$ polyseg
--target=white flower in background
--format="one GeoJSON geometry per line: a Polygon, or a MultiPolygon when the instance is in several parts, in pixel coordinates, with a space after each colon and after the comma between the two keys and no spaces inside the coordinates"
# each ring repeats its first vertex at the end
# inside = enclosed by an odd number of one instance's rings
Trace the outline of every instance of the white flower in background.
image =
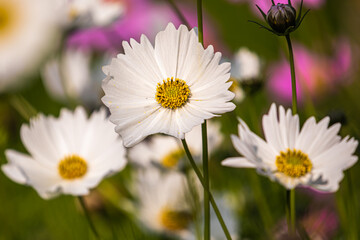
{"type": "Polygon", "coordinates": [[[105,62],[105,57],[99,59],[94,66],[92,63],[92,57],[90,52],[79,49],[68,48],[63,52],[61,56],[50,59],[44,66],[42,73],[44,84],[50,95],[59,101],[65,102],[70,100],[81,103],[87,106],[99,106],[101,103],[100,99],[103,93],[102,93],[100,77],[102,74],[101,67],[105,62]]]}
{"type": "Polygon", "coordinates": [[[98,112],[93,113],[88,120],[85,111],[82,107],[78,107],[73,113],[63,108],[58,119],[51,116],[47,117],[41,114],[30,120],[30,126],[26,124],[21,127],[21,139],[30,156],[13,150],[6,150],[5,154],[9,164],[2,165],[2,170],[9,178],[18,183],[30,185],[38,192],[40,196],[46,199],[54,197],[60,194],[81,195],[85,195],[89,193],[89,189],[97,186],[102,179],[107,176],[122,169],[126,165],[125,152],[121,139],[113,131],[113,126],[106,117],[106,111],[103,109],[98,112]]]}
{"type": "Polygon", "coordinates": [[[233,79],[233,84],[230,89],[235,93],[235,98],[236,102],[241,102],[245,97],[245,92],[252,89],[258,87],[255,85],[261,84],[260,78],[261,74],[261,61],[258,55],[243,47],[238,50],[235,54],[232,61],[231,76],[232,81],[233,79]]]}
{"type": "Polygon", "coordinates": [[[138,177],[136,188],[139,201],[139,206],[137,215],[140,221],[149,228],[155,231],[177,235],[184,239],[192,235],[189,231],[194,216],[193,216],[191,204],[191,193],[187,185],[186,177],[182,174],[174,171],[163,173],[154,168],[148,168],[145,172],[140,171],[138,177]]]}
{"type": "Polygon", "coordinates": [[[231,73],[231,77],[236,79],[240,81],[252,80],[253,79],[258,79],[261,74],[261,61],[258,55],[252,52],[246,48],[240,48],[235,54],[232,63],[231,73]]]}
{"type": "Polygon", "coordinates": [[[155,49],[143,34],[139,44],[133,39],[123,43],[125,54],[119,54],[117,58],[114,58],[109,66],[104,67],[104,71],[108,76],[103,81],[103,88],[105,95],[102,99],[105,105],[109,107],[111,114],[110,119],[116,126],[115,130],[122,136],[125,146],[129,147],[135,145],[149,135],[156,133],[164,133],[182,139],[195,126],[219,114],[231,111],[236,107],[231,101],[235,95],[228,90],[232,83],[228,82],[230,75],[230,63],[219,64],[221,57],[221,53],[215,53],[211,45],[205,50],[199,42],[194,30],[189,31],[183,24],[177,30],[171,22],[165,30],[157,34],[155,41],[155,49]]]}
{"type": "MultiPolygon", "coordinates": [[[[138,144],[129,150],[129,158],[135,163],[141,166],[147,167],[153,163],[161,165],[163,167],[172,169],[177,167],[182,164],[182,159],[188,161],[181,142],[177,139],[170,136],[157,135],[152,137],[149,141],[144,141],[138,144]]],[[[195,160],[200,159],[202,152],[202,143],[201,124],[193,128],[189,133],[185,134],[185,138],[191,153],[195,160]]],[[[223,137],[220,131],[220,124],[209,121],[207,122],[208,144],[208,149],[209,155],[222,143],[223,137]]]]}
{"type": "Polygon", "coordinates": [[[266,142],[250,131],[246,124],[241,119],[239,126],[239,137],[232,135],[232,139],[235,149],[245,157],[229,158],[222,162],[224,166],[256,168],[263,174],[285,186],[288,190],[300,186],[308,186],[322,191],[333,192],[337,191],[340,182],[343,177],[343,171],[351,167],[358,160],[357,156],[353,155],[356,149],[358,142],[352,138],[346,137],[342,139],[337,135],[340,129],[341,125],[338,123],[328,127],[330,117],[326,117],[317,124],[314,117],[309,118],[305,123],[301,131],[299,129],[299,118],[297,114],[293,116],[291,110],[285,111],[281,105],[279,108],[279,120],[275,104],[273,104],[270,109],[269,114],[263,116],[263,129],[266,142]]]}
{"type": "Polygon", "coordinates": [[[110,24],[119,18],[123,14],[125,7],[123,0],[58,0],[59,8],[63,11],[65,18],[63,22],[67,25],[94,26],[105,26],[110,24]]]}
{"type": "Polygon", "coordinates": [[[53,48],[58,44],[58,24],[59,17],[50,1],[46,0],[0,0],[0,92],[19,87],[39,65],[44,58],[49,52],[53,48]]]}

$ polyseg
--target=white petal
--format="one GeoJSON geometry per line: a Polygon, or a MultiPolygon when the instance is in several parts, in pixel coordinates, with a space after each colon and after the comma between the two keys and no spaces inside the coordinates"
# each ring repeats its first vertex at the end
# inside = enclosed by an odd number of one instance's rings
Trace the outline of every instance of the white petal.
{"type": "Polygon", "coordinates": [[[231,158],[228,158],[224,160],[223,160],[221,164],[224,166],[234,167],[239,168],[255,168],[257,167],[254,163],[249,161],[245,158],[239,157],[235,157],[231,158]]]}

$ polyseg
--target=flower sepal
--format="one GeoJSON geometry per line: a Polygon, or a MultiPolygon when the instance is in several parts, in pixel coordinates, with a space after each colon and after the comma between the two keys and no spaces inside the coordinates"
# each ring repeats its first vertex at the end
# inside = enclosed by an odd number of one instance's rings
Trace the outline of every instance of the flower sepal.
{"type": "Polygon", "coordinates": [[[270,27],[265,26],[255,21],[250,20],[250,22],[254,23],[278,36],[285,36],[296,30],[301,24],[304,18],[310,10],[309,8],[302,16],[302,10],[303,0],[301,0],[299,11],[299,13],[296,17],[296,11],[293,7],[290,0],[288,0],[288,4],[279,3],[275,5],[274,0],[271,0],[272,4],[271,8],[268,10],[267,15],[257,4],[256,6],[262,15],[264,19],[270,27]]]}

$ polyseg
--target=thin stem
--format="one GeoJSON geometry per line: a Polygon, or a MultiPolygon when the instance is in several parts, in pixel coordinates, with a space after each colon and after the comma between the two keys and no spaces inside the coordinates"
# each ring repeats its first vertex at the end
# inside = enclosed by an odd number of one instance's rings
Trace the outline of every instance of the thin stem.
{"type": "MultiPolygon", "coordinates": [[[[288,47],[289,51],[289,59],[291,71],[291,75],[292,95],[292,111],[293,115],[297,114],[297,99],[296,84],[296,80],[295,69],[293,51],[290,36],[288,33],[285,37],[286,37],[288,47]]],[[[295,189],[290,189],[292,190],[287,190],[287,203],[288,207],[287,211],[288,215],[288,226],[289,234],[291,235],[295,234],[295,222],[296,218],[295,213],[295,189]]]]}
{"type": "MultiPolygon", "coordinates": [[[[209,186],[209,175],[208,158],[207,135],[206,119],[202,125],[202,150],[203,168],[204,186],[203,184],[204,190],[204,240],[209,240],[210,238],[210,210],[209,195],[210,191],[209,186]]],[[[202,0],[197,0],[197,8],[198,30],[198,39],[201,44],[204,45],[203,34],[203,27],[202,4],[202,0]]]]}
{"type": "Polygon", "coordinates": [[[202,0],[197,0],[197,11],[198,27],[198,36],[199,42],[203,45],[204,45],[203,34],[203,24],[202,7],[202,0]]]}
{"type": "Polygon", "coordinates": [[[292,109],[293,115],[297,114],[297,100],[296,83],[295,68],[294,63],[294,59],[292,46],[290,38],[290,36],[289,34],[285,36],[286,38],[289,51],[289,59],[291,71],[291,75],[292,93],[292,109]]]}
{"type": "Polygon", "coordinates": [[[180,21],[184,24],[190,29],[191,27],[189,23],[186,19],[185,17],[179,9],[175,3],[174,0],[166,0],[170,5],[178,17],[180,21]]]}
{"type": "MultiPolygon", "coordinates": [[[[205,184],[204,178],[203,178],[202,174],[196,164],[190,152],[185,139],[181,139],[185,152],[194,171],[203,187],[204,187],[205,184]]],[[[231,240],[232,239],[225,223],[220,212],[216,203],[210,191],[208,192],[209,194],[210,202],[218,219],[221,226],[223,230],[227,240],[231,240]]],[[[206,191],[205,188],[204,189],[204,191],[206,191]]]]}
{"type": "Polygon", "coordinates": [[[204,238],[205,240],[209,240],[210,238],[210,208],[209,195],[210,189],[209,184],[209,175],[208,156],[207,135],[207,130],[206,119],[202,125],[202,149],[203,167],[204,187],[204,238]]]}
{"type": "Polygon", "coordinates": [[[84,198],[81,196],[79,196],[78,199],[83,210],[85,214],[85,216],[91,229],[93,233],[97,239],[101,239],[97,231],[96,230],[95,226],[90,217],[90,215],[85,203],[84,198]]]}
{"type": "Polygon", "coordinates": [[[287,222],[289,235],[291,235],[291,236],[295,234],[295,221],[296,217],[295,212],[295,189],[290,189],[292,190],[286,190],[286,202],[287,210],[286,208],[287,218],[287,222]]]}

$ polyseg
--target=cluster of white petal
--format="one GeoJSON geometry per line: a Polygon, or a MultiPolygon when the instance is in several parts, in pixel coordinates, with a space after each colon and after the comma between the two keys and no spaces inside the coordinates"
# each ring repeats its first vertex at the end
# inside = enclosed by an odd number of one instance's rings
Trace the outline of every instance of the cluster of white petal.
{"type": "Polygon", "coordinates": [[[57,2],[59,11],[61,11],[63,15],[62,23],[69,26],[73,25],[84,26],[104,26],[108,25],[113,22],[123,14],[125,7],[125,3],[121,0],[114,0],[110,1],[104,0],[58,0],[57,2]]]}
{"type": "Polygon", "coordinates": [[[228,90],[232,83],[228,82],[230,75],[230,63],[220,63],[221,53],[215,52],[212,45],[205,49],[199,42],[194,30],[189,31],[183,24],[177,30],[171,22],[165,30],[157,34],[154,48],[144,34],[139,43],[132,39],[128,42],[123,43],[125,54],[120,54],[114,58],[109,66],[104,67],[104,71],[107,77],[103,82],[103,88],[105,95],[102,99],[105,105],[109,107],[111,114],[110,119],[116,126],[116,131],[122,136],[125,146],[129,147],[138,143],[147,136],[156,133],[164,133],[182,139],[195,126],[201,124],[205,120],[226,112],[232,111],[236,106],[230,101],[234,98],[234,94],[228,90]],[[155,98],[158,83],[171,77],[184,80],[190,89],[190,96],[184,105],[175,109],[166,108],[157,102],[155,98]]]}
{"type": "Polygon", "coordinates": [[[57,45],[57,40],[59,36],[59,20],[60,18],[55,9],[54,4],[47,0],[0,0],[0,5],[1,13],[5,15],[2,20],[3,22],[0,28],[0,91],[5,91],[17,87],[22,84],[27,77],[34,71],[52,48],[57,45]]]}
{"type": "Polygon", "coordinates": [[[44,66],[42,74],[44,85],[51,96],[57,100],[63,102],[70,101],[78,102],[90,107],[99,106],[101,102],[100,100],[102,92],[101,87],[100,75],[102,75],[101,69],[101,65],[105,63],[105,57],[99,61],[99,65],[92,70],[91,52],[85,50],[72,48],[67,48],[60,56],[51,58],[44,66]]]}
{"type": "Polygon", "coordinates": [[[261,74],[261,61],[258,55],[257,54],[252,52],[248,49],[243,47],[238,50],[235,54],[232,62],[231,75],[234,78],[238,80],[243,81],[255,79],[259,78],[261,74]]]}
{"type": "Polygon", "coordinates": [[[189,234],[188,228],[181,229],[174,231],[172,231],[164,226],[160,219],[164,209],[170,210],[176,212],[186,212],[190,214],[192,213],[191,204],[191,194],[185,176],[179,172],[173,171],[162,173],[158,170],[154,168],[149,168],[144,171],[140,171],[137,177],[136,190],[137,188],[137,195],[139,200],[138,217],[147,227],[156,231],[165,232],[170,232],[175,233],[181,236],[185,236],[189,234]]]}
{"type": "Polygon", "coordinates": [[[354,155],[358,142],[352,138],[346,137],[342,139],[338,134],[341,124],[337,123],[329,127],[329,117],[326,117],[316,124],[315,117],[309,118],[304,124],[300,132],[298,115],[293,116],[291,110],[285,111],[281,105],[279,108],[279,118],[278,118],[276,106],[272,104],[269,113],[263,117],[263,129],[266,141],[265,141],[249,130],[248,126],[241,120],[239,126],[239,136],[231,135],[235,149],[245,157],[229,158],[223,161],[223,165],[234,167],[243,167],[256,168],[263,174],[279,182],[288,189],[292,189],[299,185],[312,187],[321,191],[336,192],[339,186],[339,183],[343,177],[343,171],[355,164],[358,158],[354,155]],[[277,167],[275,162],[281,151],[286,153],[287,149],[291,150],[295,149],[307,154],[312,164],[312,170],[303,176],[296,178],[287,176],[282,173],[277,171],[277,167]]]}
{"type": "Polygon", "coordinates": [[[93,113],[88,119],[84,108],[78,107],[73,113],[63,108],[58,119],[51,116],[47,117],[41,114],[30,121],[30,125],[23,125],[21,128],[21,138],[24,145],[30,155],[25,154],[12,150],[6,150],[5,154],[9,163],[2,166],[2,170],[9,178],[18,183],[30,185],[38,192],[41,197],[46,198],[54,197],[60,194],[83,195],[88,194],[90,188],[96,187],[103,178],[122,169],[126,165],[125,152],[122,141],[113,130],[113,126],[108,120],[104,109],[93,113]],[[65,179],[60,176],[59,171],[59,163],[65,156],[75,155],[79,156],[85,160],[87,164],[87,171],[85,175],[80,178],[72,179],[65,179]]]}
{"type": "MultiPolygon", "coordinates": [[[[181,157],[186,158],[185,153],[181,142],[177,139],[170,136],[157,135],[152,137],[149,141],[144,141],[129,149],[129,156],[130,160],[140,166],[148,167],[150,165],[154,163],[156,164],[160,164],[164,157],[168,156],[170,154],[178,151],[183,151],[184,153],[181,157]]],[[[191,131],[185,134],[185,139],[190,149],[191,153],[195,160],[199,159],[202,153],[202,142],[201,125],[199,125],[194,127],[191,131]]],[[[207,121],[208,153],[211,155],[212,152],[219,147],[223,139],[223,137],[220,131],[220,125],[215,122],[207,121]]]]}

